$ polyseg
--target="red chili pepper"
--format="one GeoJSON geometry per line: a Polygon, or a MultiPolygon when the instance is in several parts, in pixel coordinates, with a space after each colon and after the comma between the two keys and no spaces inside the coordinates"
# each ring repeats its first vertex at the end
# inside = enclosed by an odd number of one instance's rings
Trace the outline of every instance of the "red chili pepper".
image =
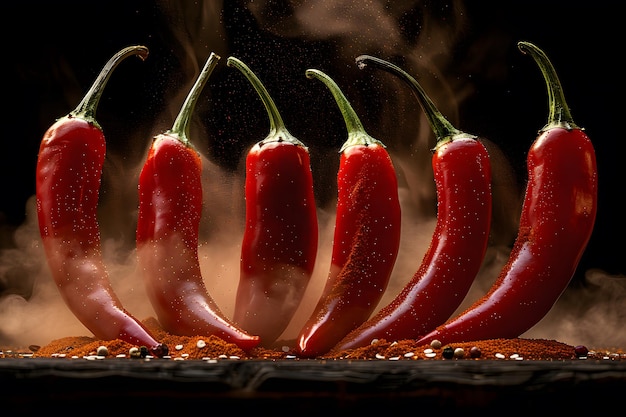
{"type": "Polygon", "coordinates": [[[262,344],[269,347],[283,332],[300,304],[313,272],[318,248],[318,225],[309,152],[307,148],[287,130],[273,100],[257,76],[242,61],[230,56],[226,64],[240,70],[251,83],[259,95],[267,111],[270,122],[270,131],[267,137],[253,146],[247,154],[245,191],[246,209],[245,228],[241,250],[240,279],[237,292],[233,319],[243,328],[261,336],[262,344]]]}
{"type": "Polygon", "coordinates": [[[348,101],[335,82],[323,72],[316,70],[306,70],[306,77],[319,79],[330,89],[343,115],[348,133],[348,138],[341,148],[340,164],[337,178],[338,194],[334,235],[330,270],[319,302],[297,337],[296,353],[303,357],[314,357],[326,353],[345,335],[368,319],[382,297],[389,281],[398,254],[401,230],[401,209],[398,195],[397,178],[393,164],[384,144],[366,133],[361,122],[348,101]]]}
{"type": "Polygon", "coordinates": [[[99,339],[110,340],[118,338],[132,344],[147,347],[152,355],[162,356],[168,353],[167,346],[157,341],[142,323],[126,310],[112,288],[101,251],[101,240],[97,212],[102,171],[106,152],[106,144],[103,130],[95,118],[97,107],[105,86],[113,71],[122,60],[132,55],[138,55],[143,61],[148,55],[148,49],[143,46],[131,46],[118,52],[110,59],[78,106],[66,116],[59,119],[45,132],[39,150],[36,172],[36,191],[38,222],[45,252],[52,275],[66,304],[77,318],[99,339]]]}
{"type": "Polygon", "coordinates": [[[238,327],[225,316],[208,292],[203,279],[198,256],[199,227],[202,210],[202,162],[199,154],[189,139],[189,121],[201,91],[220,58],[212,52],[203,69],[189,93],[171,129],[154,137],[139,179],[139,210],[136,236],[138,260],[143,273],[148,295],[161,325],[165,330],[177,335],[215,335],[248,351],[259,344],[259,337],[250,335],[238,327]]]}
{"type": "Polygon", "coordinates": [[[458,316],[452,318],[420,339],[418,343],[429,343],[436,338],[445,344],[453,342],[518,337],[542,319],[556,302],[571,280],[593,230],[597,211],[597,169],[595,151],[586,133],[574,123],[564,97],[561,85],[555,70],[546,55],[534,45],[527,42],[518,42],[519,50],[532,56],[540,68],[547,84],[549,114],[547,123],[539,132],[527,155],[527,180],[518,234],[507,262],[489,291],[458,316]]]}
{"type": "Polygon", "coordinates": [[[481,267],[488,243],[491,223],[492,204],[491,185],[491,167],[487,150],[477,137],[458,130],[441,114],[416,80],[398,66],[377,58],[364,55],[355,58],[360,69],[370,63],[399,77],[409,85],[417,98],[437,138],[437,143],[433,150],[432,164],[437,193],[438,208],[437,221],[429,246],[415,274],[396,297],[366,322],[347,335],[334,349],[338,351],[368,345],[374,339],[398,340],[419,338],[449,318],[463,301],[481,267]]]}

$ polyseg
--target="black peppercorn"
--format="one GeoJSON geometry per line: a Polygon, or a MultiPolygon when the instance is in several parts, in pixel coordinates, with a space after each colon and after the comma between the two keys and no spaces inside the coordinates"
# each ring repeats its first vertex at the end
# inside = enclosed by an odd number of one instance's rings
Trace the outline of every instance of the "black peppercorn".
{"type": "Polygon", "coordinates": [[[140,357],[142,358],[146,358],[148,356],[149,352],[146,346],[141,346],[140,349],[140,357]]]}
{"type": "Polygon", "coordinates": [[[454,349],[450,346],[446,346],[443,350],[442,355],[444,359],[452,359],[454,356],[454,349]]]}

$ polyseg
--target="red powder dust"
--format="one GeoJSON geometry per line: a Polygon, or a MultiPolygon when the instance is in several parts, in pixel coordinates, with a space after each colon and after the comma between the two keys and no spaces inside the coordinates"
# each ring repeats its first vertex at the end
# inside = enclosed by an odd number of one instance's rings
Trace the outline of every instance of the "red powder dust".
{"type": "MultiPolygon", "coordinates": [[[[498,339],[466,342],[440,346],[417,345],[414,340],[402,340],[390,342],[385,340],[378,340],[365,347],[330,353],[316,358],[327,360],[530,360],[569,360],[592,359],[626,360],[626,352],[622,348],[608,349],[588,349],[583,346],[572,346],[555,340],[514,338],[516,339],[498,339]]],[[[177,336],[165,332],[154,318],[148,318],[144,322],[156,338],[168,346],[169,354],[163,360],[210,360],[229,359],[252,360],[302,360],[293,355],[289,343],[277,348],[255,348],[248,352],[215,336],[177,336]]],[[[0,357],[81,358],[94,359],[146,357],[139,347],[117,339],[106,341],[84,336],[59,338],[42,347],[32,346],[26,349],[0,348],[0,357]]]]}

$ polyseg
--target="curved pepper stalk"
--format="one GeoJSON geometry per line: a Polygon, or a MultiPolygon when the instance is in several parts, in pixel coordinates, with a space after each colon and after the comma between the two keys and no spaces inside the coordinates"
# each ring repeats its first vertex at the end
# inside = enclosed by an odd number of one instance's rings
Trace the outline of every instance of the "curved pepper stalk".
{"type": "Polygon", "coordinates": [[[274,102],[257,76],[241,60],[230,56],[226,63],[242,72],[258,93],[267,111],[271,128],[265,139],[256,143],[249,151],[246,158],[245,198],[246,202],[245,229],[242,241],[239,284],[237,289],[234,319],[242,328],[259,335],[264,346],[270,346],[285,330],[301,302],[312,275],[318,250],[318,223],[309,153],[307,148],[287,130],[274,102]]]}
{"type": "Polygon", "coordinates": [[[136,236],[138,260],[143,274],[148,296],[154,308],[160,323],[165,330],[173,334],[190,336],[199,335],[215,335],[246,350],[256,347],[260,341],[258,336],[249,334],[228,319],[208,292],[203,279],[198,256],[199,230],[203,203],[202,176],[202,162],[199,154],[189,141],[189,122],[198,98],[210,75],[220,59],[218,55],[211,53],[185,101],[171,129],[154,137],[139,178],[139,209],[136,236]]]}
{"type": "Polygon", "coordinates": [[[106,143],[103,131],[95,118],[96,110],[104,89],[113,71],[122,60],[130,56],[138,56],[143,60],[149,55],[146,46],[131,46],[118,52],[110,59],[78,106],[66,116],[59,119],[45,132],[39,150],[36,173],[36,193],[39,228],[50,271],[66,304],[77,318],[98,338],[104,340],[120,339],[138,346],[145,346],[153,356],[162,356],[168,353],[167,346],[157,341],[144,325],[126,310],[112,288],[101,251],[100,233],[97,213],[102,172],[106,150],[106,143]]]}
{"type": "Polygon", "coordinates": [[[431,238],[430,244],[415,273],[397,296],[366,322],[351,332],[332,349],[338,351],[369,345],[373,339],[399,340],[419,338],[450,317],[464,299],[481,267],[489,239],[492,209],[491,180],[491,167],[487,150],[476,136],[458,130],[442,115],[417,81],[402,69],[391,63],[371,56],[364,55],[356,58],[357,66],[362,69],[369,65],[388,71],[407,83],[418,100],[437,139],[432,158],[432,165],[437,193],[437,222],[431,238]]]}
{"type": "Polygon", "coordinates": [[[328,75],[318,70],[310,69],[305,72],[308,78],[320,80],[326,85],[334,97],[346,124],[348,137],[340,149],[340,162],[337,177],[338,194],[334,235],[330,267],[326,283],[321,296],[313,312],[304,325],[297,338],[296,354],[303,357],[314,357],[326,353],[349,332],[367,320],[379,303],[386,289],[393,270],[399,249],[401,230],[401,208],[399,203],[397,177],[392,161],[383,143],[366,133],[361,122],[348,101],[335,82],[328,75]]]}
{"type": "Polygon", "coordinates": [[[597,165],[594,147],[586,133],[573,122],[557,74],[547,56],[533,44],[519,41],[518,48],[532,57],[540,68],[547,86],[549,115],[546,125],[540,130],[527,155],[527,179],[518,234],[508,260],[489,291],[458,316],[452,318],[420,339],[417,343],[429,343],[436,338],[445,344],[463,341],[518,337],[535,325],[549,312],[571,280],[592,233],[597,213],[597,165]]]}

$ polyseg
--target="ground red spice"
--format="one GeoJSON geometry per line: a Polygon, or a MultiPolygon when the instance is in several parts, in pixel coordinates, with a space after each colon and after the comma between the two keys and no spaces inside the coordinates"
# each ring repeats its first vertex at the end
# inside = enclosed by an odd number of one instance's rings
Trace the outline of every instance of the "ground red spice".
{"type": "Polygon", "coordinates": [[[414,340],[403,340],[395,342],[389,342],[385,340],[381,340],[364,347],[341,352],[332,353],[328,358],[339,359],[411,359],[415,360],[422,359],[432,360],[443,359],[511,359],[520,358],[532,360],[567,360],[575,358],[574,347],[557,341],[540,339],[541,340],[516,338],[518,339],[498,339],[460,343],[433,348],[429,345],[417,345],[414,340]],[[479,349],[480,354],[472,358],[472,348],[479,349]]]}
{"type": "MultiPolygon", "coordinates": [[[[382,339],[360,348],[326,354],[317,359],[336,360],[579,360],[575,347],[555,340],[514,338],[474,341],[441,346],[417,345],[414,340],[403,340],[391,342],[382,339]]],[[[271,360],[294,359],[300,360],[290,353],[289,341],[283,346],[270,349],[258,347],[248,352],[215,336],[176,336],[165,332],[154,318],[148,318],[144,322],[157,339],[169,346],[169,359],[178,360],[239,359],[271,360]]],[[[104,352],[98,348],[106,347],[106,358],[126,357],[131,359],[131,349],[137,351],[139,347],[117,339],[108,341],[98,340],[92,337],[78,336],[57,339],[42,347],[33,346],[17,349],[0,348],[0,357],[23,357],[28,356],[46,358],[52,357],[71,358],[92,357],[104,352]]],[[[590,349],[586,357],[592,359],[626,360],[626,352],[620,348],[614,349],[590,349]]]]}

